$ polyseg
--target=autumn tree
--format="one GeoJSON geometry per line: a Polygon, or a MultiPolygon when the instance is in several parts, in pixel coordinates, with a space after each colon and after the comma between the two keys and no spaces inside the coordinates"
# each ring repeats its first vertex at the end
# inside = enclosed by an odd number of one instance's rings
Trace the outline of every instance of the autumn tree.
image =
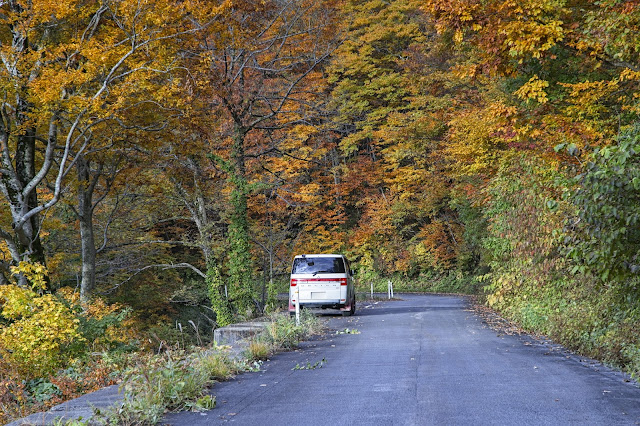
{"type": "Polygon", "coordinates": [[[235,3],[231,12],[219,26],[212,26],[208,36],[202,39],[194,52],[199,67],[193,73],[194,96],[207,101],[207,113],[219,117],[219,131],[208,130],[203,136],[222,143],[212,154],[211,158],[227,175],[229,209],[226,213],[229,252],[225,266],[229,276],[228,289],[234,312],[242,312],[255,309],[255,297],[252,273],[250,230],[248,200],[253,191],[251,160],[278,149],[270,141],[279,140],[270,136],[294,125],[311,121],[314,100],[317,96],[309,82],[319,75],[323,63],[333,50],[337,42],[330,3],[299,1],[271,1],[260,4],[249,2],[235,3]]]}
{"type": "MultiPolygon", "coordinates": [[[[168,74],[175,65],[175,49],[171,49],[171,42],[196,30],[186,21],[191,3],[178,3],[171,1],[157,1],[152,4],[128,1],[100,4],[93,2],[78,4],[74,1],[52,3],[44,1],[28,2],[10,1],[2,5],[2,24],[5,28],[2,44],[3,68],[1,69],[5,102],[2,111],[3,166],[1,188],[11,211],[11,225],[3,227],[1,232],[14,261],[24,260],[45,263],[41,240],[41,214],[61,200],[66,177],[75,166],[85,183],[78,186],[85,191],[92,188],[85,171],[87,156],[103,142],[100,133],[110,126],[122,125],[134,105],[153,105],[166,90],[155,93],[150,83],[159,83],[157,76],[168,74]]],[[[83,297],[87,297],[93,286],[92,260],[89,255],[83,278],[83,297]]],[[[91,252],[92,240],[89,221],[81,220],[86,254],[91,252]]],[[[80,196],[81,204],[91,203],[80,196]]],[[[81,219],[89,212],[83,210],[81,219]]]]}
{"type": "Polygon", "coordinates": [[[340,136],[337,151],[340,159],[331,166],[338,179],[348,224],[358,223],[350,231],[350,246],[364,269],[375,269],[383,273],[419,271],[431,268],[449,268],[455,263],[461,230],[454,213],[448,206],[450,179],[446,174],[442,159],[440,142],[443,138],[453,90],[460,84],[449,70],[454,54],[446,52],[432,24],[421,11],[422,3],[410,1],[349,1],[344,9],[345,22],[348,26],[348,38],[333,58],[330,80],[333,84],[332,103],[337,111],[331,125],[340,136]]]}

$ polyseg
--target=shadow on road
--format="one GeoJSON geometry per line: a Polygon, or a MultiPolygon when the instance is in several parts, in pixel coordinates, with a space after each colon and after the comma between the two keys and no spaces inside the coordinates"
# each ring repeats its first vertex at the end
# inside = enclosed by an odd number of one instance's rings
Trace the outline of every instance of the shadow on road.
{"type": "MultiPolygon", "coordinates": [[[[355,317],[362,316],[387,315],[392,315],[410,313],[420,313],[432,311],[455,311],[469,309],[469,302],[459,299],[443,299],[437,299],[433,306],[416,306],[409,303],[404,299],[387,300],[368,302],[369,301],[358,302],[355,317]]],[[[341,311],[329,309],[312,309],[311,311],[318,316],[325,317],[341,317],[341,311]]]]}
{"type": "Polygon", "coordinates": [[[356,312],[356,316],[388,315],[392,315],[410,313],[419,313],[433,311],[456,311],[465,309],[467,306],[456,305],[458,306],[445,306],[423,307],[400,306],[396,307],[387,307],[387,306],[380,308],[364,308],[360,309],[356,312]]]}

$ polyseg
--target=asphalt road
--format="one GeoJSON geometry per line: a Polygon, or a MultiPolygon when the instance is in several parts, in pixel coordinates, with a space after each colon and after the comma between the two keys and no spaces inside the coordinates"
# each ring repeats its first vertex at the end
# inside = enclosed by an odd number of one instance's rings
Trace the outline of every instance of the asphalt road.
{"type": "Polygon", "coordinates": [[[490,329],[467,308],[464,298],[443,296],[401,295],[402,300],[364,306],[360,303],[356,317],[327,317],[331,332],[323,338],[303,343],[298,350],[277,355],[264,364],[261,372],[240,374],[236,379],[215,385],[211,392],[217,397],[217,407],[205,413],[179,413],[166,416],[167,424],[192,426],[231,423],[242,425],[593,425],[640,425],[640,387],[625,376],[606,367],[572,354],[557,346],[539,342],[527,336],[507,336],[490,329]],[[358,330],[359,334],[334,334],[347,328],[358,330]],[[315,369],[294,369],[314,365],[319,362],[315,369]]]}

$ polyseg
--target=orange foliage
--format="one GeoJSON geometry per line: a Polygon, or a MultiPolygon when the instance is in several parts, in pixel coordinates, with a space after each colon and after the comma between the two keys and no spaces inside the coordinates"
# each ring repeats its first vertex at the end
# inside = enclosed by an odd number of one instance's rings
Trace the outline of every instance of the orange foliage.
{"type": "Polygon", "coordinates": [[[429,254],[431,254],[434,268],[439,269],[447,269],[454,265],[458,253],[456,249],[462,239],[463,228],[458,224],[438,220],[424,226],[421,230],[419,235],[423,238],[422,243],[429,254]]]}

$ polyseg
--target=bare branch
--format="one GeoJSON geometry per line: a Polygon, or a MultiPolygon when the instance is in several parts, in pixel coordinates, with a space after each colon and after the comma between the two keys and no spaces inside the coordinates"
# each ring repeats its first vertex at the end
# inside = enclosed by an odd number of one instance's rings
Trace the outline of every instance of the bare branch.
{"type": "Polygon", "coordinates": [[[130,281],[135,277],[141,273],[147,270],[155,268],[161,268],[162,270],[175,269],[185,268],[193,270],[197,274],[202,278],[206,278],[206,274],[196,267],[188,263],[180,263],[176,264],[161,264],[149,265],[141,268],[134,272],[133,274],[123,281],[122,281],[106,291],[100,294],[109,294],[116,290],[123,285],[130,281]]]}

